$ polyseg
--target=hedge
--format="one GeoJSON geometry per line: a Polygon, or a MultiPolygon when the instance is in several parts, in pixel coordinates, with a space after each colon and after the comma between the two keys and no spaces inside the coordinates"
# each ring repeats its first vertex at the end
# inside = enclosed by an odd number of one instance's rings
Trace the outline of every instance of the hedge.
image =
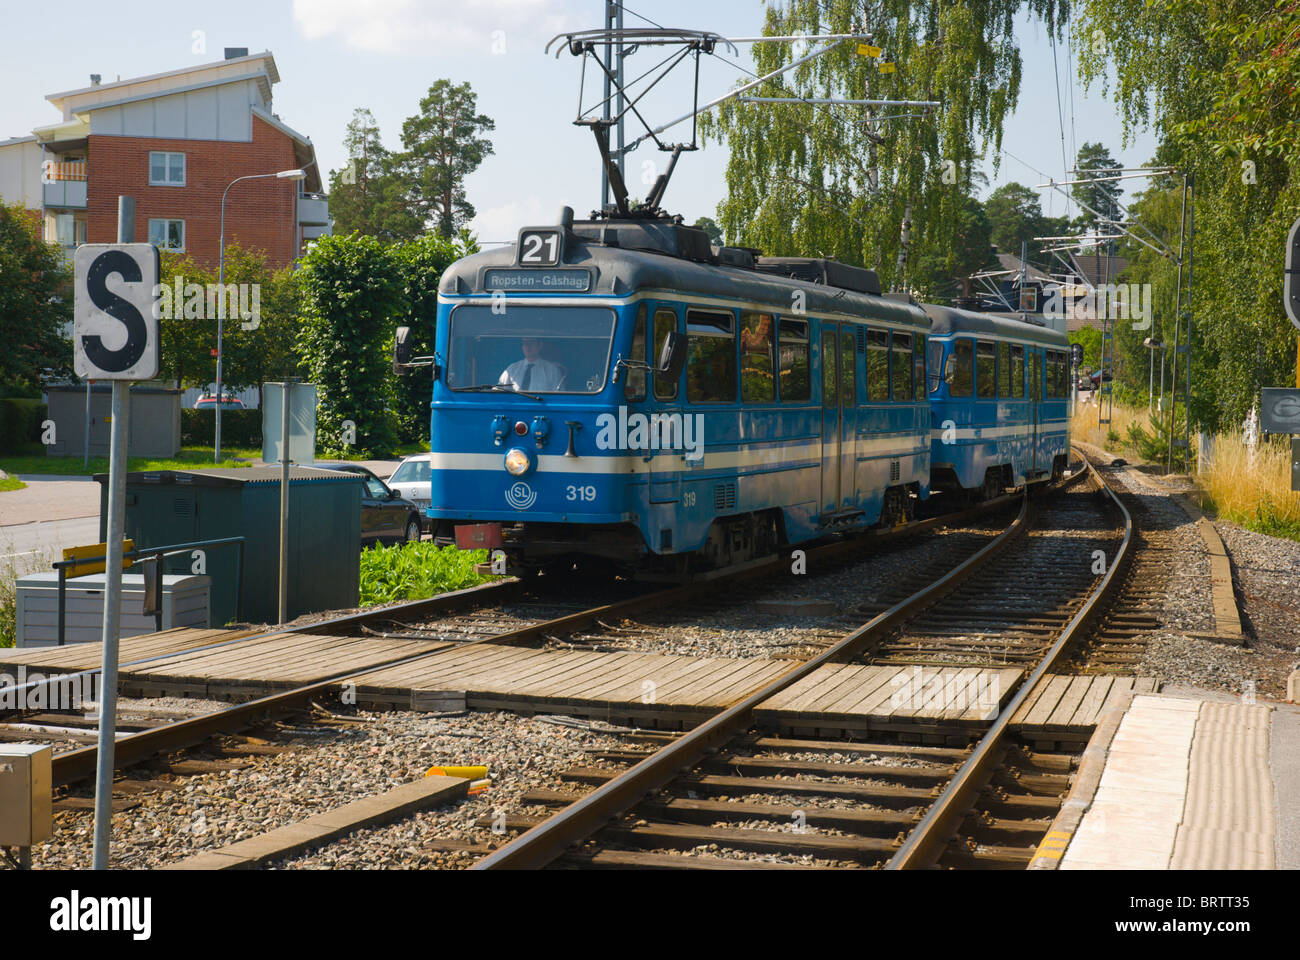
{"type": "MultiPolygon", "coordinates": [[[[249,448],[260,449],[262,445],[262,410],[223,410],[222,415],[222,448],[249,448]]],[[[182,446],[209,446],[213,443],[215,426],[215,409],[182,409],[181,414],[182,446]]]]}
{"type": "Polygon", "coordinates": [[[14,453],[24,445],[41,441],[41,424],[47,417],[47,405],[38,399],[16,398],[0,399],[0,452],[14,453]]]}

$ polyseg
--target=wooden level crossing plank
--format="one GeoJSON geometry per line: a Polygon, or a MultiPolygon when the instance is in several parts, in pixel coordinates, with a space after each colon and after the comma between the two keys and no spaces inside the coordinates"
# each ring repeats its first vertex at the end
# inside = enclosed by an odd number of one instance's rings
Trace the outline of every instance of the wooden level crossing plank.
{"type": "MultiPolygon", "coordinates": [[[[124,638],[119,641],[119,664],[254,636],[258,631],[178,627],[156,633],[124,638]]],[[[26,666],[29,672],[74,672],[99,668],[102,664],[102,641],[58,646],[0,650],[0,670],[14,672],[18,666],[26,666]]]]}

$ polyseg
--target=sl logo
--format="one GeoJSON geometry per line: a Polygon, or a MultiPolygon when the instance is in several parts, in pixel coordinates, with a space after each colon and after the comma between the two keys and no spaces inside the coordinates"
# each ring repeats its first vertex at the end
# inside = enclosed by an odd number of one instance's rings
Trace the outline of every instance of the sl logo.
{"type": "Polygon", "coordinates": [[[518,481],[505,492],[506,499],[511,506],[520,510],[527,510],[535,503],[537,495],[525,481],[518,481]]]}

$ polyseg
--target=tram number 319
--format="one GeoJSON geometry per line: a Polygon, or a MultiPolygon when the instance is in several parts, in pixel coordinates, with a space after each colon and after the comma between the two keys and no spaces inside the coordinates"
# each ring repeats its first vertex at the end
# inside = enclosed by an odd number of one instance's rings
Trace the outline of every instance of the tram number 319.
{"type": "Polygon", "coordinates": [[[579,486],[570,485],[566,487],[567,494],[566,499],[569,501],[592,502],[596,500],[596,489],[595,485],[579,486]]]}

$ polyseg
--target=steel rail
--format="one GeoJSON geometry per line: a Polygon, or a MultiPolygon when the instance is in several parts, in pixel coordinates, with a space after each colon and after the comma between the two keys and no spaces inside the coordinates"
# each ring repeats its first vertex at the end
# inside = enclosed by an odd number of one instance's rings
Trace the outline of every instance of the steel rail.
{"type": "Polygon", "coordinates": [[[888,863],[886,869],[923,869],[931,866],[937,861],[1000,761],[1011,720],[1019,708],[1061,659],[1065,651],[1100,611],[1104,602],[1121,582],[1121,575],[1130,559],[1133,525],[1131,515],[1115,492],[1107,485],[1091,462],[1076,447],[1076,452],[1087,466],[1087,472],[1118,508],[1124,520],[1124,535],[1119,549],[1101,582],[1065,628],[1039,665],[998,716],[967,759],[888,863]]]}
{"type": "Polygon", "coordinates": [[[475,864],[472,869],[526,869],[543,867],[630,809],[643,798],[698,764],[710,752],[750,727],[755,707],[828,663],[855,653],[873,637],[890,629],[922,607],[935,602],[1020,535],[1027,527],[1029,496],[1021,494],[1021,509],[1009,527],[969,558],[926,587],[893,605],[812,659],[796,665],[683,736],[627,770],[475,864]]]}

